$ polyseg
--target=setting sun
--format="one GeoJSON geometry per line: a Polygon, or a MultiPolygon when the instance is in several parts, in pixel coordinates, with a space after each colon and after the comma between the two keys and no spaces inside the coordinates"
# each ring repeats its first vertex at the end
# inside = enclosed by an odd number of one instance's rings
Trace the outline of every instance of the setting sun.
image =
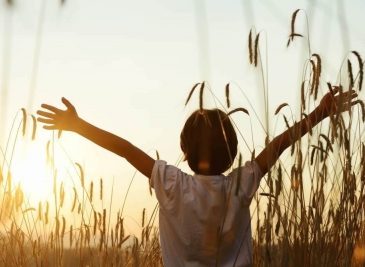
{"type": "Polygon", "coordinates": [[[52,196],[53,190],[53,170],[47,162],[46,153],[39,153],[39,147],[35,145],[31,144],[23,152],[21,156],[15,158],[14,161],[17,163],[13,165],[11,169],[13,180],[15,184],[20,184],[25,196],[29,198],[30,203],[38,203],[38,201],[43,201],[48,199],[52,196]]]}
{"type": "Polygon", "coordinates": [[[332,266],[362,266],[365,262],[365,134],[364,70],[365,62],[364,0],[231,1],[207,0],[180,1],[158,0],[125,1],[115,0],[3,0],[0,7],[0,266],[100,267],[251,266],[332,266]]]}

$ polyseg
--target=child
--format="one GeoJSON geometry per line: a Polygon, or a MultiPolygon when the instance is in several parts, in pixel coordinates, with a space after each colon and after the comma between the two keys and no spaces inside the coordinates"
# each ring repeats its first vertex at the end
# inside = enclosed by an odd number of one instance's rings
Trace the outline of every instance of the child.
{"type": "Polygon", "coordinates": [[[66,106],[67,110],[61,110],[53,106],[43,104],[44,111],[38,111],[38,121],[45,123],[44,129],[73,131],[112,152],[124,158],[143,174],[150,179],[160,206],[159,219],[160,240],[164,265],[173,267],[184,266],[250,266],[252,262],[252,242],[249,206],[262,178],[273,165],[284,150],[308,132],[311,128],[330,115],[348,110],[357,102],[352,100],[358,96],[353,90],[337,95],[340,89],[336,87],[325,95],[316,109],[305,118],[272,140],[267,146],[252,162],[248,161],[245,165],[234,170],[226,176],[222,174],[231,167],[237,152],[237,139],[235,131],[228,116],[220,109],[196,111],[188,118],[181,133],[181,148],[190,167],[195,174],[189,175],[163,161],[154,159],[124,139],[96,127],[79,117],[73,105],[63,97],[62,101],[66,106]]]}

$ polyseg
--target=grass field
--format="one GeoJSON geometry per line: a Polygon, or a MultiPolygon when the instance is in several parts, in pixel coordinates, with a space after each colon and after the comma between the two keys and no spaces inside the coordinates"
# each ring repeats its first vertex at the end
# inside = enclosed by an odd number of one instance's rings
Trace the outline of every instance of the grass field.
{"type": "MultiPolygon", "coordinates": [[[[350,112],[338,114],[315,128],[312,132],[291,147],[264,178],[251,206],[254,244],[254,266],[362,266],[365,262],[365,157],[364,131],[365,107],[361,99],[358,103],[350,112]]],[[[77,184],[69,191],[58,179],[54,155],[54,148],[58,141],[56,132],[46,148],[48,165],[52,171],[53,198],[31,204],[24,196],[22,185],[13,183],[11,167],[14,149],[9,142],[2,150],[0,185],[0,266],[162,266],[157,226],[158,207],[150,211],[143,211],[140,223],[142,230],[140,236],[132,236],[125,230],[123,212],[111,213],[112,205],[104,191],[106,181],[86,179],[82,165],[74,163],[77,184]]],[[[322,80],[321,56],[311,52],[309,38],[304,34],[295,31],[295,21],[300,11],[295,11],[290,24],[291,32],[288,41],[288,46],[297,41],[307,42],[310,52],[303,68],[303,78],[298,84],[301,95],[300,107],[291,107],[285,103],[279,106],[274,114],[269,114],[266,107],[266,120],[276,120],[288,127],[308,114],[322,93],[328,91],[331,86],[330,81],[322,80]],[[296,118],[292,114],[292,108],[300,111],[301,116],[296,118]]],[[[344,91],[351,89],[360,92],[362,88],[364,60],[357,51],[349,51],[344,60],[337,81],[344,91]]],[[[37,124],[34,116],[27,114],[26,109],[21,109],[11,132],[13,139],[36,138],[37,124]]],[[[248,39],[249,54],[247,58],[253,69],[266,79],[260,52],[264,46],[260,43],[260,35],[251,30],[248,39]]],[[[226,102],[229,102],[230,85],[226,86],[226,102]]],[[[267,141],[277,133],[267,132],[267,141]]],[[[200,104],[204,103],[201,94],[200,104]]]]}

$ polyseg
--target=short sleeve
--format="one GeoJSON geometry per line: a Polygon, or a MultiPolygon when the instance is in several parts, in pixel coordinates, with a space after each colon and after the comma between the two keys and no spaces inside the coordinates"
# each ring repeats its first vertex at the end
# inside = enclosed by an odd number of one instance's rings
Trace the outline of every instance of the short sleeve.
{"type": "MultiPolygon", "coordinates": [[[[238,186],[239,190],[238,194],[242,199],[244,205],[250,205],[251,201],[259,186],[263,174],[259,166],[256,161],[247,161],[242,167],[234,169],[229,175],[233,181],[233,185],[238,186]]],[[[234,192],[236,189],[234,187],[234,192]]]]}
{"type": "Polygon", "coordinates": [[[181,181],[183,174],[180,169],[176,167],[171,165],[167,165],[165,161],[160,160],[156,160],[152,171],[151,178],[151,184],[152,188],[154,188],[156,196],[161,208],[168,210],[170,210],[175,206],[179,198],[179,189],[181,181]]]}

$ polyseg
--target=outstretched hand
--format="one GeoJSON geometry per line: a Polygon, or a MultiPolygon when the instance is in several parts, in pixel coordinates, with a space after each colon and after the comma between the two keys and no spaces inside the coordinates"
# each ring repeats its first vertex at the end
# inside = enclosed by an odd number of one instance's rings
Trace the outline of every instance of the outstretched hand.
{"type": "Polygon", "coordinates": [[[50,105],[46,104],[42,104],[41,107],[46,110],[38,110],[37,113],[39,116],[36,120],[45,124],[47,124],[43,126],[44,129],[53,130],[59,130],[74,131],[76,130],[79,119],[78,115],[75,108],[67,99],[63,97],[62,100],[63,104],[68,108],[66,110],[62,110],[50,105]]]}
{"type": "Polygon", "coordinates": [[[326,117],[346,111],[350,110],[352,106],[358,103],[358,101],[354,101],[354,99],[358,96],[356,92],[354,90],[350,90],[345,92],[340,92],[340,88],[338,87],[334,87],[331,91],[324,95],[319,104],[318,108],[323,114],[326,117]]]}

